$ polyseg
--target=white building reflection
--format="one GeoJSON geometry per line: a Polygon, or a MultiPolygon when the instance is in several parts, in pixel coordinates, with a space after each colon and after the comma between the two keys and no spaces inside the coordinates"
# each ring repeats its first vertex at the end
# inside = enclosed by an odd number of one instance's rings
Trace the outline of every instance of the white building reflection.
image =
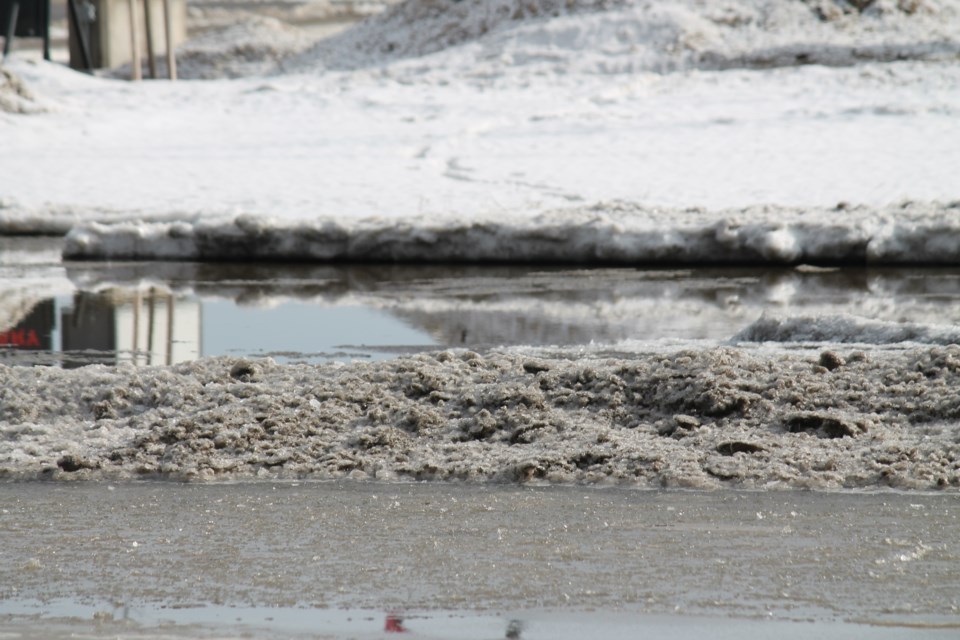
{"type": "Polygon", "coordinates": [[[202,311],[199,301],[175,297],[170,292],[157,288],[145,290],[114,289],[95,294],[80,292],[74,296],[72,305],[61,309],[61,351],[80,356],[75,363],[69,354],[64,361],[64,367],[96,362],[111,364],[128,362],[137,365],[171,365],[195,359],[201,355],[202,311]]]}

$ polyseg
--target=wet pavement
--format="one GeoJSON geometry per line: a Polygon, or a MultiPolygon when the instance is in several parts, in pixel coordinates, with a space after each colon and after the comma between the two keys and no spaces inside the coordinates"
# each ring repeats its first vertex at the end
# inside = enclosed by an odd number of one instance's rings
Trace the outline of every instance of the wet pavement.
{"type": "Polygon", "coordinates": [[[167,636],[380,638],[405,627],[413,638],[504,638],[514,620],[522,638],[636,637],[638,628],[664,638],[842,637],[847,638],[955,637],[960,621],[958,594],[958,503],[951,495],[878,493],[636,491],[611,488],[480,486],[440,483],[256,483],[190,485],[149,483],[0,484],[0,529],[6,542],[0,565],[0,627],[51,630],[66,623],[95,637],[160,631],[167,636]]]}

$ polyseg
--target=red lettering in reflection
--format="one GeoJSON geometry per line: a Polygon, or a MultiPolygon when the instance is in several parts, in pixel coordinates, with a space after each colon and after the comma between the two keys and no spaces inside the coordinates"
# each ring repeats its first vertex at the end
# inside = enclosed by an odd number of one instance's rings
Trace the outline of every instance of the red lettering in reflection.
{"type": "Polygon", "coordinates": [[[23,329],[15,329],[4,332],[0,332],[0,346],[11,346],[19,348],[37,348],[41,347],[40,339],[35,329],[31,329],[27,330],[23,329]]]}

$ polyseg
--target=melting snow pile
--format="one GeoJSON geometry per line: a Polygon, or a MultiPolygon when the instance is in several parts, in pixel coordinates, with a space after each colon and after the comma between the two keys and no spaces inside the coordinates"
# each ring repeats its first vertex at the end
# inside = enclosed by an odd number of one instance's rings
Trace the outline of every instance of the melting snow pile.
{"type": "Polygon", "coordinates": [[[747,342],[844,343],[875,344],[879,345],[910,342],[929,344],[953,345],[960,344],[960,329],[952,326],[935,326],[913,323],[899,323],[846,316],[835,315],[831,316],[797,316],[782,318],[764,316],[732,337],[732,343],[747,342]]]}
{"type": "MultiPolygon", "coordinates": [[[[410,60],[389,72],[413,77],[445,66],[444,76],[483,80],[519,73],[543,74],[666,72],[693,69],[767,68],[804,64],[849,65],[868,61],[945,60],[960,52],[955,28],[960,13],[952,0],[730,0],[706,3],[696,0],[653,2],[646,0],[409,0],[359,9],[372,16],[358,26],[316,43],[306,30],[272,16],[242,12],[231,19],[221,15],[224,9],[195,7],[195,20],[207,30],[178,49],[182,77],[205,78],[383,67],[410,60]]],[[[337,9],[323,2],[304,4],[291,12],[293,22],[337,15],[337,9]]]]}
{"type": "MultiPolygon", "coordinates": [[[[960,52],[956,29],[960,15],[955,2],[931,0],[881,0],[874,2],[834,0],[727,0],[722,2],[621,0],[417,0],[398,4],[353,30],[323,42],[282,66],[286,69],[353,69],[445,52],[443,63],[469,78],[491,77],[510,67],[528,67],[542,73],[596,72],[601,73],[665,72],[686,69],[764,68],[802,64],[849,65],[869,60],[946,59],[960,52]],[[461,49],[456,55],[447,55],[452,47],[461,49]]],[[[415,64],[412,71],[437,64],[429,59],[415,64]]]]}
{"type": "Polygon", "coordinates": [[[263,477],[617,483],[645,487],[859,488],[885,486],[914,489],[960,489],[960,449],[953,426],[960,417],[960,346],[912,350],[781,352],[722,349],[671,352],[630,359],[571,359],[447,351],[381,363],[313,366],[215,358],[169,368],[0,368],[0,415],[6,436],[0,444],[0,468],[6,478],[116,478],[161,477],[195,479],[263,477]]]}
{"type": "Polygon", "coordinates": [[[324,219],[307,222],[289,222],[243,216],[232,219],[163,223],[93,223],[79,226],[68,234],[63,255],[75,259],[299,260],[340,261],[618,263],[759,263],[950,264],[960,262],[960,202],[947,205],[905,205],[881,209],[840,207],[828,210],[760,207],[737,211],[665,210],[618,203],[554,211],[524,219],[506,217],[462,219],[450,216],[439,220],[432,217],[344,220],[324,219]]]}
{"type": "MultiPolygon", "coordinates": [[[[395,66],[387,72],[414,79],[428,71],[431,79],[456,77],[476,81],[530,74],[667,72],[694,69],[769,68],[804,64],[849,65],[870,61],[945,60],[960,52],[955,25],[960,11],[952,0],[727,0],[723,2],[621,0],[410,0],[360,10],[374,15],[356,27],[315,43],[306,30],[268,15],[250,15],[209,30],[181,46],[177,53],[181,77],[212,78],[395,66]]],[[[305,3],[293,16],[315,9],[336,16],[335,10],[325,3],[305,3]]],[[[217,24],[216,9],[207,9],[213,24],[217,24]]]]}

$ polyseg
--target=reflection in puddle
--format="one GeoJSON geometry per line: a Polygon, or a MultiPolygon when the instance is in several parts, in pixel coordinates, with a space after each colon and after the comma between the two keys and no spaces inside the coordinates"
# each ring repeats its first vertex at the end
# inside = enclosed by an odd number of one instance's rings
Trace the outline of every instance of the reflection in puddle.
{"type": "Polygon", "coordinates": [[[23,319],[5,330],[0,331],[0,347],[21,351],[52,351],[52,336],[54,324],[54,301],[48,299],[38,303],[31,308],[23,319]]]}
{"type": "MultiPolygon", "coordinates": [[[[260,637],[265,631],[273,638],[279,632],[296,638],[303,634],[322,633],[324,637],[376,638],[388,634],[400,634],[412,638],[473,638],[523,640],[524,623],[520,620],[462,611],[413,611],[405,613],[362,609],[251,606],[196,604],[149,605],[131,606],[127,604],[104,602],[94,604],[72,600],[26,600],[8,599],[0,604],[0,615],[9,621],[19,618],[33,619],[35,627],[46,626],[51,633],[56,628],[56,621],[72,621],[81,625],[93,622],[92,627],[101,634],[121,630],[127,634],[159,627],[166,633],[161,637],[207,637],[204,627],[235,628],[241,637],[260,637]]],[[[151,634],[143,634],[147,637],[158,637],[151,634]]]]}
{"type": "Polygon", "coordinates": [[[60,315],[61,349],[67,356],[63,361],[64,366],[77,366],[94,362],[108,364],[128,362],[138,365],[169,365],[194,359],[200,355],[201,306],[199,302],[151,288],[147,291],[114,289],[104,294],[77,292],[69,304],[62,306],[60,315]]]}
{"type": "Polygon", "coordinates": [[[766,312],[783,315],[850,314],[886,321],[960,325],[960,270],[693,269],[689,270],[596,269],[554,269],[541,267],[395,266],[188,264],[182,263],[68,264],[51,277],[49,265],[18,264],[16,276],[0,277],[0,352],[5,362],[46,362],[72,366],[94,363],[173,364],[210,355],[269,356],[283,362],[388,358],[398,354],[452,347],[482,349],[505,345],[544,345],[609,344],[627,340],[725,340],[766,312]]]}
{"type": "Polygon", "coordinates": [[[522,612],[523,619],[506,619],[500,615],[448,610],[412,612],[409,616],[387,613],[371,610],[253,606],[177,605],[166,607],[86,606],[71,602],[5,602],[0,607],[13,638],[40,638],[66,636],[95,638],[120,637],[158,640],[236,637],[251,638],[349,638],[355,640],[371,640],[398,637],[414,640],[576,640],[596,636],[611,640],[634,640],[639,637],[678,640],[757,640],[776,637],[780,640],[804,640],[813,636],[827,640],[899,640],[908,636],[935,639],[955,638],[957,626],[951,622],[927,624],[889,624],[867,621],[798,621],[674,614],[637,614],[611,610],[569,611],[547,610],[522,612]]]}
{"type": "Polygon", "coordinates": [[[435,343],[429,334],[374,306],[350,304],[340,305],[314,304],[306,301],[288,300],[266,307],[240,307],[234,301],[212,300],[204,303],[204,320],[203,342],[205,355],[242,355],[269,356],[281,361],[329,359],[385,358],[407,351],[420,351],[434,348],[435,343]]]}

